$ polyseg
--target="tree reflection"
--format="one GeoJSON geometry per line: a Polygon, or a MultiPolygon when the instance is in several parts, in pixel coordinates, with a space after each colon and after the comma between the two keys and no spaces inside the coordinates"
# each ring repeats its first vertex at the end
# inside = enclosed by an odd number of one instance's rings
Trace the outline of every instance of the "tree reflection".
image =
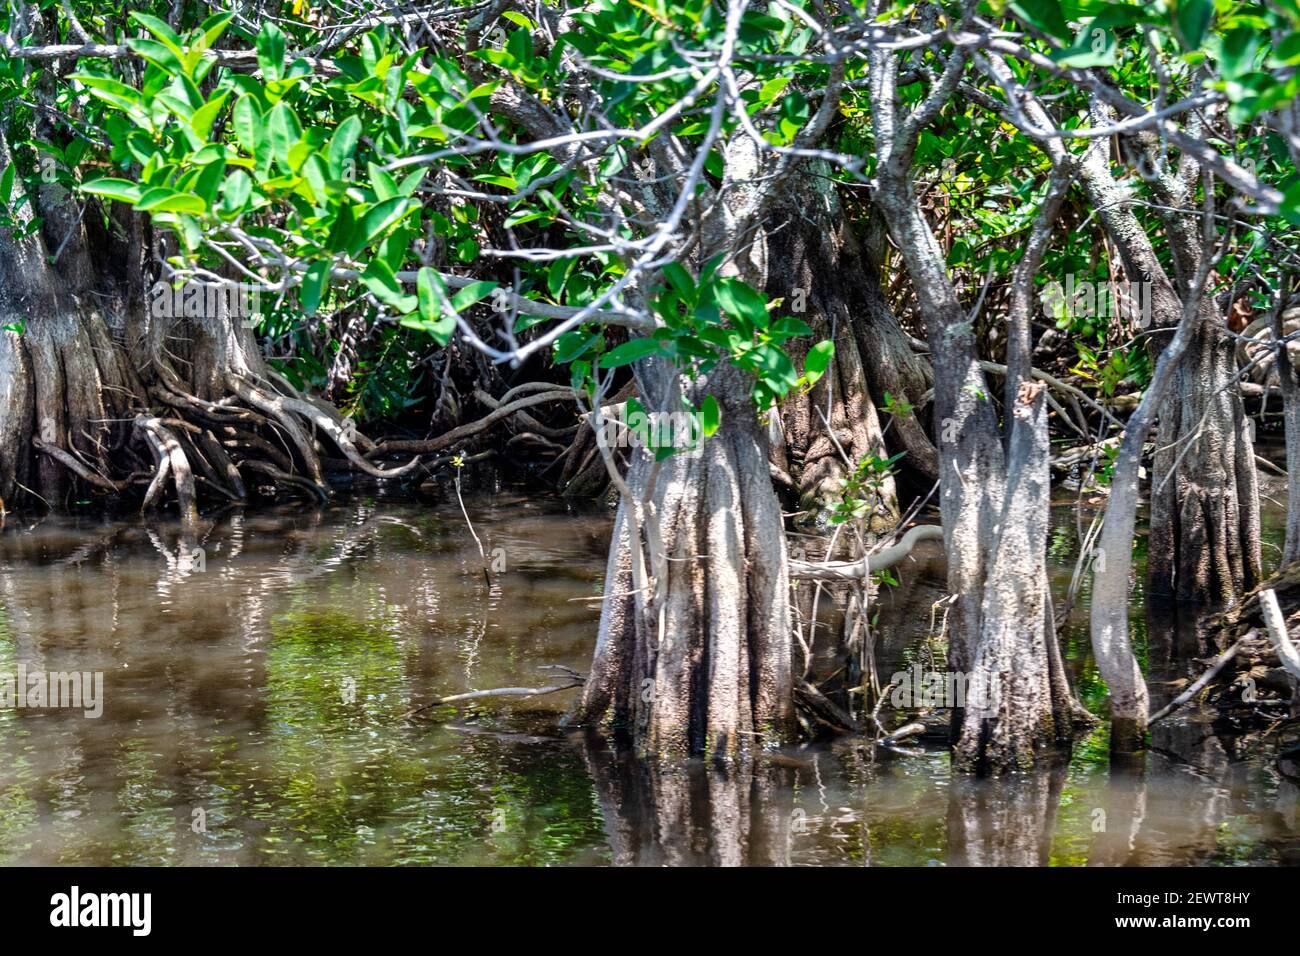
{"type": "Polygon", "coordinates": [[[719,768],[699,759],[670,765],[641,759],[604,741],[592,739],[585,743],[586,759],[604,819],[613,864],[625,866],[789,866],[792,830],[800,825],[793,804],[793,769],[768,762],[743,761],[730,768],[719,768]]]}

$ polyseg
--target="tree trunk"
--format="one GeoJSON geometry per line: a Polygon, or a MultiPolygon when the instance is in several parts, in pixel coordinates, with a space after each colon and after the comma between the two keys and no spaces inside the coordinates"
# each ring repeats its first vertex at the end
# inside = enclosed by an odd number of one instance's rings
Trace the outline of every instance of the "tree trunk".
{"type": "Polygon", "coordinates": [[[1047,427],[1043,387],[1028,380],[1028,318],[1033,276],[1062,190],[1045,207],[1036,223],[1034,242],[1018,273],[1020,291],[1013,319],[1018,341],[1009,359],[1007,425],[1008,444],[1005,453],[970,321],[947,274],[942,253],[914,195],[907,173],[882,160],[877,197],[910,275],[927,327],[935,368],[935,419],[940,440],[941,508],[953,604],[949,616],[949,667],[967,677],[968,699],[953,716],[954,761],[960,769],[993,773],[1034,764],[1040,751],[1065,744],[1070,740],[1072,703],[1054,632],[1045,559],[1049,491],[1047,427]]]}
{"type": "MultiPolygon", "coordinates": [[[[578,714],[583,723],[630,734],[643,753],[672,758],[701,753],[723,760],[791,739],[794,729],[790,613],[786,550],[779,505],[768,474],[768,438],[756,415],[745,377],[733,367],[719,367],[709,379],[695,382],[695,404],[711,393],[723,411],[721,425],[696,456],[680,453],[658,463],[643,449],[633,453],[624,493],[616,515],[595,656],[578,714]],[[643,576],[636,569],[649,565],[654,574],[643,576]],[[642,551],[645,540],[659,545],[642,551]]],[[[669,389],[644,387],[652,369],[642,379],[642,395],[666,395],[669,389]]]]}
{"type": "Polygon", "coordinates": [[[1024,427],[1014,428],[1007,464],[1007,486],[984,583],[981,608],[982,628],[968,672],[964,717],[958,731],[954,757],[958,767],[978,772],[1033,766],[1038,748],[1068,745],[1072,737],[1072,699],[1056,636],[1046,566],[1050,487],[1046,404],[1040,394],[1025,394],[1007,413],[1023,421],[1024,427]]]}
{"type": "Polygon", "coordinates": [[[1254,453],[1237,384],[1236,350],[1222,316],[1210,306],[1176,374],[1171,391],[1161,406],[1158,447],[1154,460],[1148,557],[1149,593],[1203,605],[1232,603],[1257,583],[1261,574],[1259,511],[1254,453]]]}
{"type": "MultiPolygon", "coordinates": [[[[804,317],[817,336],[834,337],[837,354],[829,372],[809,395],[788,398],[775,448],[758,419],[745,376],[733,368],[718,368],[709,380],[693,383],[693,403],[712,393],[723,410],[721,426],[695,458],[677,454],[657,466],[644,452],[634,452],[616,518],[596,653],[579,714],[581,722],[627,732],[645,753],[668,756],[704,753],[724,760],[792,737],[795,731],[791,650],[792,632],[784,525],[769,474],[769,457],[793,466],[806,505],[824,516],[840,500],[848,455],[853,464],[886,451],[876,403],[886,394],[918,400],[928,386],[924,368],[883,301],[873,271],[842,224],[836,196],[829,187],[796,187],[738,259],[747,279],[784,303],[780,311],[804,317]],[[642,542],[659,538],[666,561],[642,575],[637,570],[642,542]]],[[[667,402],[675,372],[652,366],[638,370],[638,392],[645,407],[672,411],[667,402]]],[[[899,445],[916,454],[922,470],[936,455],[915,417],[898,423],[899,445]]],[[[875,519],[876,531],[896,524],[899,506],[892,482],[886,482],[875,519]]]]}
{"type": "MultiPolygon", "coordinates": [[[[823,163],[809,163],[807,172],[773,210],[759,256],[769,297],[783,299],[782,310],[807,321],[813,331],[812,340],[832,339],[836,356],[826,374],[808,394],[790,395],[781,410],[785,448],[791,473],[798,483],[803,506],[823,517],[840,501],[847,456],[855,466],[871,456],[886,457],[894,450],[906,454],[899,467],[916,471],[927,483],[938,479],[938,455],[915,412],[891,418],[887,442],[879,411],[887,401],[919,403],[932,384],[930,370],[915,353],[884,298],[876,271],[848,225],[823,163]]],[[[886,479],[868,520],[870,531],[885,532],[896,526],[900,510],[893,477],[886,479]]],[[[804,355],[792,351],[792,358],[801,363],[804,355]]]]}
{"type": "MultiPolygon", "coordinates": [[[[1287,517],[1282,560],[1284,566],[1300,559],[1300,378],[1290,357],[1291,345],[1275,344],[1277,354],[1274,361],[1282,394],[1284,414],[1284,428],[1287,462],[1287,484],[1288,494],[1287,517]]],[[[1271,318],[1271,326],[1274,343],[1282,343],[1285,329],[1300,323],[1300,309],[1293,308],[1282,313],[1282,305],[1289,290],[1284,288],[1279,291],[1279,300],[1271,318]]]]}
{"type": "MultiPolygon", "coordinates": [[[[1147,575],[1150,593],[1198,604],[1230,604],[1256,584],[1261,574],[1259,506],[1253,447],[1238,386],[1237,350],[1208,282],[1198,289],[1197,276],[1210,250],[1205,248],[1192,192],[1200,165],[1185,157],[1176,169],[1165,168],[1153,176],[1151,186],[1170,249],[1174,284],[1182,304],[1199,308],[1200,323],[1159,410],[1158,443],[1153,465],[1147,575]]],[[[1132,264],[1152,280],[1162,267],[1140,242],[1132,264]]],[[[1174,328],[1185,310],[1165,307],[1153,310],[1159,325],[1174,328]]],[[[1151,135],[1140,136],[1152,168],[1160,170],[1159,141],[1151,135]]],[[[1167,340],[1162,335],[1146,339],[1154,360],[1167,340]]]]}

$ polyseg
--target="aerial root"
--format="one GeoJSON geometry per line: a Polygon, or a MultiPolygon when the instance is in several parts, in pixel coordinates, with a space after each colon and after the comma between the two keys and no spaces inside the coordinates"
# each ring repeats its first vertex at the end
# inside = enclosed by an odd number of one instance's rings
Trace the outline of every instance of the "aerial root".
{"type": "Polygon", "coordinates": [[[127,487],[129,481],[116,482],[92,470],[68,452],[57,446],[46,443],[34,435],[32,442],[34,448],[59,462],[87,483],[111,493],[119,493],[127,487]]]}
{"type": "Polygon", "coordinates": [[[182,522],[188,525],[196,523],[198,518],[197,498],[193,473],[188,459],[178,438],[160,418],[143,415],[138,415],[133,422],[155,454],[157,465],[157,470],[146,494],[141,511],[146,510],[155,503],[169,474],[173,479],[182,522]]]}
{"type": "Polygon", "coordinates": [[[240,463],[244,467],[267,476],[277,483],[292,486],[307,491],[311,497],[323,503],[328,502],[328,495],[324,487],[302,476],[286,472],[267,462],[254,459],[246,459],[240,463]]]}
{"type": "Polygon", "coordinates": [[[313,443],[293,413],[286,406],[284,397],[267,393],[243,375],[231,373],[225,376],[225,383],[234,394],[272,420],[283,430],[297,450],[306,468],[309,479],[324,491],[320,462],[313,443]]]}
{"type": "MultiPolygon", "coordinates": [[[[373,457],[396,453],[409,453],[419,455],[436,453],[484,431],[492,425],[514,414],[522,409],[545,403],[575,399],[571,389],[550,385],[550,390],[520,397],[508,402],[503,398],[499,406],[477,421],[462,425],[432,439],[422,440],[392,440],[379,443],[369,455],[373,457]]],[[[507,393],[507,397],[516,392],[518,388],[507,393]]],[[[532,383],[538,387],[544,383],[532,383]]]]}
{"type": "MultiPolygon", "coordinates": [[[[139,395],[157,404],[135,409],[112,452],[89,462],[83,453],[34,438],[34,447],[98,492],[120,494],[136,483],[147,486],[140,504],[142,512],[158,507],[174,493],[183,522],[198,520],[198,490],[211,491],[228,501],[246,501],[253,484],[273,484],[309,494],[315,501],[329,500],[322,472],[322,456],[330,443],[338,448],[349,467],[377,479],[412,477],[454,458],[455,450],[493,425],[512,418],[520,427],[511,447],[558,454],[579,430],[579,423],[563,428],[550,427],[524,411],[540,404],[574,400],[573,390],[553,383],[533,382],[513,387],[498,400],[478,389],[475,397],[491,411],[486,415],[429,440],[376,442],[356,431],[350,419],[328,404],[308,396],[272,370],[262,374],[230,371],[220,379],[226,395],[215,400],[195,394],[166,363],[159,363],[157,379],[139,395]],[[409,460],[388,468],[376,460],[394,454],[411,456],[409,460]]],[[[480,460],[487,455],[469,455],[464,460],[480,460]]]]}

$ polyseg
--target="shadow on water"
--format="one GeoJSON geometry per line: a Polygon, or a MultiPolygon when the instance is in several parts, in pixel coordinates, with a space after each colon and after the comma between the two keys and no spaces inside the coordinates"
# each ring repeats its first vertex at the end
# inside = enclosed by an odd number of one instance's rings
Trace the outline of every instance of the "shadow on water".
{"type": "MultiPolygon", "coordinates": [[[[593,644],[610,518],[603,512],[575,512],[558,503],[499,494],[469,502],[475,528],[506,566],[489,581],[457,505],[351,500],[314,511],[231,513],[191,537],[172,526],[49,520],[0,532],[0,675],[39,670],[103,673],[102,717],[67,709],[0,707],[0,862],[15,864],[609,864],[1085,865],[1300,863],[1297,788],[1265,758],[1196,709],[1157,728],[1146,764],[1134,772],[1110,768],[1105,725],[1079,744],[1068,766],[994,782],[953,776],[940,744],[903,756],[849,741],[793,749],[723,773],[700,762],[658,768],[556,727],[575,695],[437,709],[425,720],[405,716],[434,698],[471,689],[547,682],[544,663],[586,669],[593,644]]],[[[942,556],[931,554],[902,571],[898,589],[881,597],[878,650],[882,672],[934,659],[932,602],[941,595],[942,556]]],[[[1140,611],[1134,629],[1159,695],[1203,636],[1171,628],[1158,610],[1140,611]]],[[[1086,592],[1061,635],[1073,681],[1092,710],[1104,713],[1105,698],[1087,650],[1086,592]]],[[[1057,584],[1069,579],[1070,546],[1062,531],[1057,584]]]]}

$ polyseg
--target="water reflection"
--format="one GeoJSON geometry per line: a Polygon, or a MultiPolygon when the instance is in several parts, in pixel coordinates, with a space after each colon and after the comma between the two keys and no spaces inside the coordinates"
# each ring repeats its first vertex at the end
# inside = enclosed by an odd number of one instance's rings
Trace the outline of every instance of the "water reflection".
{"type": "Polygon", "coordinates": [[[1051,862],[1051,844],[1062,791],[1066,778],[1066,767],[1062,765],[1026,774],[1017,774],[989,780],[956,777],[949,789],[948,826],[948,859],[951,864],[967,866],[1045,866],[1051,862]]]}
{"type": "Polygon", "coordinates": [[[663,766],[620,753],[599,741],[586,741],[587,762],[602,813],[612,864],[637,866],[686,865],[759,866],[790,865],[792,830],[803,826],[803,817],[796,814],[793,802],[794,776],[790,769],[766,760],[722,770],[699,761],[663,766]]]}
{"type": "MultiPolygon", "coordinates": [[[[1156,750],[1137,773],[1109,767],[1104,726],[1077,748],[1071,766],[999,782],[953,778],[941,746],[903,757],[849,741],[794,749],[724,772],[699,763],[657,768],[557,727],[573,695],[437,711],[435,720],[406,720],[407,712],[445,694],[544,679],[543,663],[586,669],[594,636],[609,519],[603,512],[575,513],[556,503],[496,495],[470,504],[484,546],[502,549],[507,569],[488,581],[457,506],[357,500],[314,511],[226,514],[191,535],[171,526],[49,520],[0,532],[0,674],[27,668],[104,672],[104,717],[88,720],[78,712],[0,709],[0,862],[112,864],[513,864],[910,865],[1300,862],[1296,787],[1244,742],[1193,711],[1160,727],[1156,750]]],[[[928,627],[938,568],[929,557],[879,609],[881,666],[907,666],[928,627]]],[[[1068,663],[1087,700],[1094,672],[1076,628],[1082,604],[1065,636],[1068,663]]],[[[1171,637],[1153,617],[1149,642],[1153,669],[1175,660],[1171,637]]]]}

